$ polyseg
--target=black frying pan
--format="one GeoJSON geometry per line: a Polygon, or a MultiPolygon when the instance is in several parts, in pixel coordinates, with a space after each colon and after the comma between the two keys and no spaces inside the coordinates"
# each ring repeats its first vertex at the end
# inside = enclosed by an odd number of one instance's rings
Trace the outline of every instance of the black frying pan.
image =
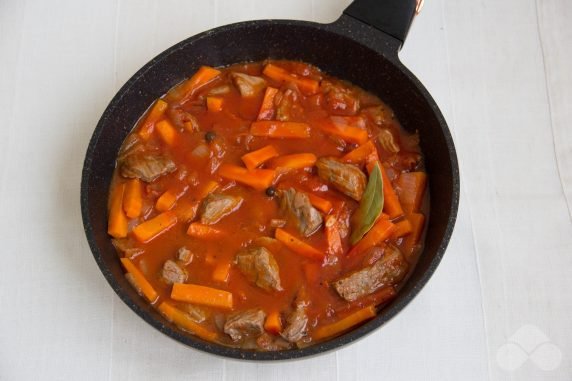
{"type": "Polygon", "coordinates": [[[94,257],[106,279],[122,300],[138,315],[161,332],[182,343],[206,352],[239,359],[258,360],[290,359],[314,355],[343,346],[364,336],[384,324],[404,308],[418,293],[428,280],[438,265],[448,244],[455,222],[459,199],[459,172],[454,145],[445,121],[435,102],[419,81],[400,62],[397,54],[406,36],[415,12],[415,0],[355,0],[335,23],[325,25],[309,22],[284,20],[274,21],[251,21],[219,27],[187,39],[165,51],[145,65],[120,89],[103,114],[93,134],[86,154],[81,185],[81,204],[84,227],[94,257]],[[125,279],[118,257],[107,233],[107,197],[116,157],[123,140],[150,104],[173,86],[191,75],[202,65],[223,66],[238,62],[263,60],[268,58],[301,60],[315,65],[332,75],[349,81],[377,95],[392,108],[406,130],[418,130],[429,178],[431,205],[425,249],[412,275],[396,298],[373,319],[348,333],[323,343],[301,349],[273,352],[257,352],[231,348],[208,342],[181,331],[167,321],[131,288],[125,279]]]}

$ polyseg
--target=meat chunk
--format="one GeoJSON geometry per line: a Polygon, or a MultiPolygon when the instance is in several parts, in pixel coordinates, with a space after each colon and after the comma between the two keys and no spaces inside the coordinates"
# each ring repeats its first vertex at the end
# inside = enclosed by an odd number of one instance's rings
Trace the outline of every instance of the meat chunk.
{"type": "Polygon", "coordinates": [[[286,340],[290,342],[296,342],[300,340],[305,337],[308,333],[308,317],[306,313],[306,307],[302,304],[298,304],[293,312],[287,317],[285,329],[282,331],[281,336],[286,340]]]}
{"type": "Polygon", "coordinates": [[[210,193],[205,199],[202,204],[200,222],[203,224],[215,224],[224,217],[235,211],[239,208],[243,201],[241,197],[219,194],[214,194],[210,193]]]}
{"type": "Polygon", "coordinates": [[[303,236],[308,237],[318,230],[322,224],[323,220],[321,215],[311,204],[307,195],[292,188],[282,191],[280,195],[280,204],[282,212],[288,216],[289,222],[293,224],[303,236]]]}
{"type": "Polygon", "coordinates": [[[195,116],[179,107],[171,107],[166,111],[169,118],[173,123],[177,127],[183,129],[183,128],[190,132],[196,132],[200,130],[198,119],[195,116]]]}
{"type": "Polygon", "coordinates": [[[263,333],[263,327],[266,315],[262,309],[252,309],[250,310],[242,311],[229,316],[224,325],[224,332],[230,336],[233,341],[239,341],[247,337],[256,337],[263,333]]]}
{"type": "Polygon", "coordinates": [[[287,89],[284,91],[279,93],[275,96],[276,110],[276,119],[282,121],[289,121],[300,120],[304,114],[304,110],[301,104],[300,97],[299,93],[292,89],[287,89]]]}
{"type": "Polygon", "coordinates": [[[122,253],[124,257],[131,259],[139,255],[144,253],[144,249],[135,247],[133,241],[123,238],[121,239],[111,239],[113,245],[118,251],[122,253]]]}
{"type": "Polygon", "coordinates": [[[289,342],[279,337],[274,336],[267,333],[263,333],[256,341],[258,348],[267,351],[273,351],[289,349],[293,346],[289,342]]]}
{"type": "Polygon", "coordinates": [[[173,260],[167,260],[164,264],[161,272],[161,276],[167,284],[180,283],[184,283],[187,278],[187,274],[185,270],[173,260]]]}
{"type": "Polygon", "coordinates": [[[155,153],[145,153],[137,152],[124,157],[120,164],[120,171],[122,176],[128,178],[138,178],[146,182],[151,182],[161,176],[176,171],[176,164],[169,158],[163,155],[155,153]]]}
{"type": "Polygon", "coordinates": [[[342,298],[348,301],[353,301],[364,296],[372,293],[383,287],[394,285],[404,278],[408,269],[408,265],[402,253],[396,247],[388,247],[383,257],[372,265],[362,269],[333,283],[334,288],[342,298]]]}
{"type": "Polygon", "coordinates": [[[191,263],[193,259],[193,254],[190,250],[185,247],[180,247],[177,253],[177,259],[181,262],[187,264],[191,263]]]}
{"type": "Polygon", "coordinates": [[[343,164],[331,158],[319,158],[316,164],[319,177],[331,183],[336,189],[357,201],[360,201],[364,193],[367,181],[365,174],[358,168],[350,164],[343,164]]]}
{"type": "Polygon", "coordinates": [[[231,74],[234,83],[243,97],[251,97],[255,95],[266,87],[266,82],[263,78],[242,73],[235,73],[237,72],[231,74]]]}
{"type": "Polygon", "coordinates": [[[270,251],[263,247],[254,247],[241,252],[236,255],[235,262],[240,270],[246,277],[251,282],[263,289],[269,291],[274,290],[278,291],[282,290],[279,273],[278,265],[270,251]]]}
{"type": "Polygon", "coordinates": [[[202,308],[193,304],[185,303],[183,307],[183,309],[190,318],[194,321],[198,323],[201,323],[206,320],[206,319],[208,315],[206,311],[202,308]]]}

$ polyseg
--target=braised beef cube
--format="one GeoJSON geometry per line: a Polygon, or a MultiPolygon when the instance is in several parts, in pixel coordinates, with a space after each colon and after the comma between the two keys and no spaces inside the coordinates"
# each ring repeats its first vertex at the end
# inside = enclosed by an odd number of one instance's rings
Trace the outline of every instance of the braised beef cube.
{"type": "Polygon", "coordinates": [[[280,197],[280,204],[282,212],[288,217],[289,222],[293,224],[303,236],[308,237],[318,230],[322,224],[323,220],[321,215],[311,204],[307,195],[292,188],[282,191],[280,197]]]}
{"type": "Polygon", "coordinates": [[[187,278],[187,274],[185,270],[173,260],[167,260],[164,264],[161,272],[161,276],[167,284],[180,283],[184,283],[187,278]]]}
{"type": "Polygon", "coordinates": [[[372,265],[355,272],[333,283],[334,288],[342,298],[348,301],[354,301],[362,297],[370,294],[384,287],[394,285],[401,281],[405,276],[408,268],[408,264],[401,252],[393,246],[387,247],[383,257],[372,265]]]}
{"type": "Polygon", "coordinates": [[[286,325],[284,329],[281,333],[281,336],[286,340],[290,342],[294,343],[300,340],[305,337],[308,333],[308,318],[305,307],[301,304],[298,304],[296,308],[293,312],[289,314],[286,320],[286,325]]]}
{"type": "Polygon", "coordinates": [[[127,178],[138,178],[146,182],[151,182],[161,176],[175,171],[177,167],[171,159],[163,155],[155,153],[145,153],[137,152],[124,157],[119,164],[121,175],[127,178]]]}
{"type": "Polygon", "coordinates": [[[112,238],[112,243],[117,250],[122,253],[124,257],[131,259],[139,255],[144,253],[144,250],[141,248],[134,247],[134,243],[130,240],[125,238],[120,239],[112,238]]]}
{"type": "Polygon", "coordinates": [[[269,291],[274,290],[278,291],[282,290],[278,265],[270,251],[263,247],[254,247],[243,251],[237,254],[235,261],[240,270],[250,282],[263,289],[269,291]]]}
{"type": "Polygon", "coordinates": [[[202,203],[200,215],[201,213],[200,222],[203,224],[215,224],[224,217],[237,210],[241,205],[243,200],[241,197],[219,194],[214,194],[210,193],[202,203]]]}
{"type": "Polygon", "coordinates": [[[243,97],[251,97],[262,91],[266,86],[266,82],[263,78],[242,73],[236,73],[236,72],[231,75],[234,83],[243,97]]]}
{"type": "Polygon", "coordinates": [[[185,129],[190,132],[196,132],[200,130],[198,120],[195,116],[179,107],[171,107],[167,110],[167,114],[172,123],[177,127],[181,129],[185,129]]]}
{"type": "Polygon", "coordinates": [[[185,247],[180,247],[177,253],[177,259],[181,262],[187,264],[191,263],[193,259],[193,254],[190,250],[185,247]]]}
{"type": "Polygon", "coordinates": [[[233,341],[239,341],[249,337],[256,337],[263,333],[263,327],[266,316],[263,310],[257,309],[252,309],[232,314],[228,317],[224,326],[224,332],[230,336],[233,341]]]}
{"type": "Polygon", "coordinates": [[[331,158],[319,158],[316,164],[319,177],[326,181],[330,182],[336,189],[357,201],[360,201],[365,190],[367,179],[364,173],[358,168],[351,164],[347,164],[341,163],[331,158]]]}
{"type": "Polygon", "coordinates": [[[280,337],[274,336],[267,333],[264,333],[258,337],[256,341],[258,348],[265,351],[273,351],[289,349],[293,346],[289,342],[285,340],[280,337]]]}

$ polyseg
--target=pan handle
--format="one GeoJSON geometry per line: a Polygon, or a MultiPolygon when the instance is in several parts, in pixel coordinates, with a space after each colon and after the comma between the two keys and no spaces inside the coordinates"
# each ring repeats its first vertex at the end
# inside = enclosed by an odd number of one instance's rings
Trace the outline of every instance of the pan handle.
{"type": "Polygon", "coordinates": [[[414,16],[419,12],[423,4],[423,0],[355,0],[344,10],[344,14],[363,22],[397,39],[402,43],[405,41],[407,35],[414,16]]]}

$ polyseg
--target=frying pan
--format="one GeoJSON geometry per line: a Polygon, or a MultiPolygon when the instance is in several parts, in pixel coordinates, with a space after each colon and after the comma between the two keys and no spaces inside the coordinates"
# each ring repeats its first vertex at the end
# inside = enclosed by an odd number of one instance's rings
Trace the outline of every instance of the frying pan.
{"type": "Polygon", "coordinates": [[[81,205],[84,228],[92,253],[103,274],[118,296],[139,316],[161,332],[182,343],[203,351],[227,357],[250,360],[273,360],[299,358],[319,354],[348,344],[379,328],[402,310],[416,296],[435,270],[444,254],[454,227],[459,201],[459,175],[455,149],[446,122],[430,94],[398,58],[398,52],[408,32],[416,7],[416,0],[355,0],[336,22],[327,24],[287,20],[268,20],[243,22],[216,28],[184,40],[155,57],[134,75],[117,93],[103,114],[92,136],[84,162],[81,189],[81,205]],[[317,66],[329,74],[349,81],[377,95],[393,109],[404,128],[410,131],[418,130],[429,178],[430,207],[425,248],[415,269],[397,297],[372,320],[343,335],[325,342],[304,348],[274,352],[258,352],[227,347],[205,341],[179,330],[165,319],[131,288],[125,279],[118,257],[107,233],[107,197],[116,157],[123,140],[150,104],[176,84],[193,74],[201,65],[222,66],[245,61],[259,61],[267,58],[301,60],[317,66]]]}

